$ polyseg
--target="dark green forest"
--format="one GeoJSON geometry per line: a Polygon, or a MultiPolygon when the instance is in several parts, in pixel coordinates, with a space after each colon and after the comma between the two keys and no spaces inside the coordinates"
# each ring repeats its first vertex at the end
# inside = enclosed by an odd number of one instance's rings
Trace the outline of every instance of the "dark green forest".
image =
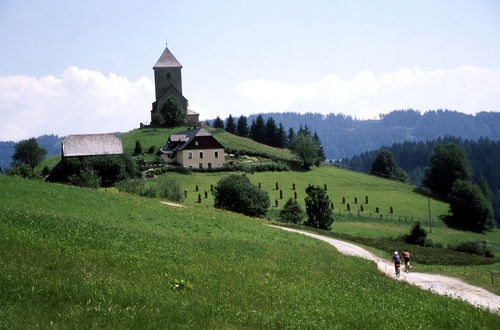
{"type": "Polygon", "coordinates": [[[369,173],[373,162],[380,150],[384,149],[389,151],[394,157],[398,166],[407,172],[408,176],[413,184],[420,185],[432,154],[435,146],[438,144],[454,143],[463,147],[466,152],[473,171],[473,181],[477,182],[483,177],[487,182],[492,193],[492,200],[497,224],[500,224],[500,140],[494,141],[488,138],[483,137],[476,140],[453,137],[444,137],[429,141],[395,143],[388,147],[385,147],[360,154],[349,159],[343,159],[335,162],[337,165],[364,172],[369,173]]]}

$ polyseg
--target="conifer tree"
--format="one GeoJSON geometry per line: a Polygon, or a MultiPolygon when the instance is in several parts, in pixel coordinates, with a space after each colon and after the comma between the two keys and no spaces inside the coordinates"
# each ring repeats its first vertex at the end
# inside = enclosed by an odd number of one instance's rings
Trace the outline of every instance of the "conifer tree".
{"type": "Polygon", "coordinates": [[[235,134],[236,134],[236,125],[234,119],[231,114],[230,114],[228,118],[226,120],[225,125],[225,129],[228,133],[235,134]]]}
{"type": "Polygon", "coordinates": [[[237,130],[236,128],[237,135],[244,137],[247,137],[249,133],[249,129],[248,124],[247,117],[241,115],[238,120],[237,123],[237,130]]]}

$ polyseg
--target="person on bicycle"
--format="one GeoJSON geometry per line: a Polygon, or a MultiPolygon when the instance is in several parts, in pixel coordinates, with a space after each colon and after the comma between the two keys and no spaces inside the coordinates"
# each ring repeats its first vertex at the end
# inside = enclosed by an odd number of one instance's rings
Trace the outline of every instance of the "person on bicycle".
{"type": "Polygon", "coordinates": [[[406,248],[403,253],[403,257],[405,265],[405,272],[409,272],[410,266],[410,258],[411,256],[408,250],[406,248]]]}
{"type": "Polygon", "coordinates": [[[393,255],[393,260],[395,268],[395,272],[396,276],[398,276],[400,272],[400,257],[397,251],[395,251],[393,255]]]}

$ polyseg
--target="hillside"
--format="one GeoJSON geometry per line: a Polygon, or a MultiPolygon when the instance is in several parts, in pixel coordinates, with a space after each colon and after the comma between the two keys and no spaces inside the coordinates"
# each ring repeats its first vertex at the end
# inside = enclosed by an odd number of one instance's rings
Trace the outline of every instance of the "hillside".
{"type": "MultiPolygon", "coordinates": [[[[227,148],[234,150],[245,150],[251,152],[264,154],[278,158],[291,159],[292,157],[290,150],[271,147],[254,141],[250,139],[241,137],[228,133],[221,129],[216,129],[209,127],[203,127],[208,131],[220,142],[227,148]]],[[[163,128],[156,128],[136,129],[121,135],[120,137],[123,143],[125,151],[129,153],[133,152],[135,146],[135,142],[138,140],[143,148],[148,148],[153,145],[156,151],[157,150],[165,145],[169,135],[182,131],[190,129],[190,127],[177,127],[169,129],[163,128]]]]}
{"type": "Polygon", "coordinates": [[[463,302],[432,294],[382,276],[370,262],[340,255],[335,249],[314,240],[269,228],[262,221],[197,205],[178,208],[161,205],[157,199],[137,198],[125,195],[0,176],[0,247],[2,258],[0,265],[0,305],[2,309],[1,328],[67,327],[98,328],[160,328],[170,325],[193,328],[254,328],[277,327],[312,328],[392,328],[401,322],[401,309],[405,311],[407,324],[428,328],[497,328],[500,324],[500,316],[477,309],[463,302]]]}

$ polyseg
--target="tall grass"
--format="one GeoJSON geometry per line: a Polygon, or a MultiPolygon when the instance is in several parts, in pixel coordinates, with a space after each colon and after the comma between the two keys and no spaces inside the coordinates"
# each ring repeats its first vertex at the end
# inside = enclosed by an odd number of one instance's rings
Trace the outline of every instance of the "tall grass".
{"type": "Polygon", "coordinates": [[[500,316],[473,307],[463,302],[436,295],[385,277],[370,262],[338,254],[334,248],[315,240],[267,227],[259,220],[198,205],[179,208],[162,205],[156,200],[66,186],[0,177],[0,328],[169,328],[369,328],[380,329],[408,327],[443,328],[497,328],[500,324],[500,316]],[[172,289],[184,282],[184,289],[172,289]]]}

